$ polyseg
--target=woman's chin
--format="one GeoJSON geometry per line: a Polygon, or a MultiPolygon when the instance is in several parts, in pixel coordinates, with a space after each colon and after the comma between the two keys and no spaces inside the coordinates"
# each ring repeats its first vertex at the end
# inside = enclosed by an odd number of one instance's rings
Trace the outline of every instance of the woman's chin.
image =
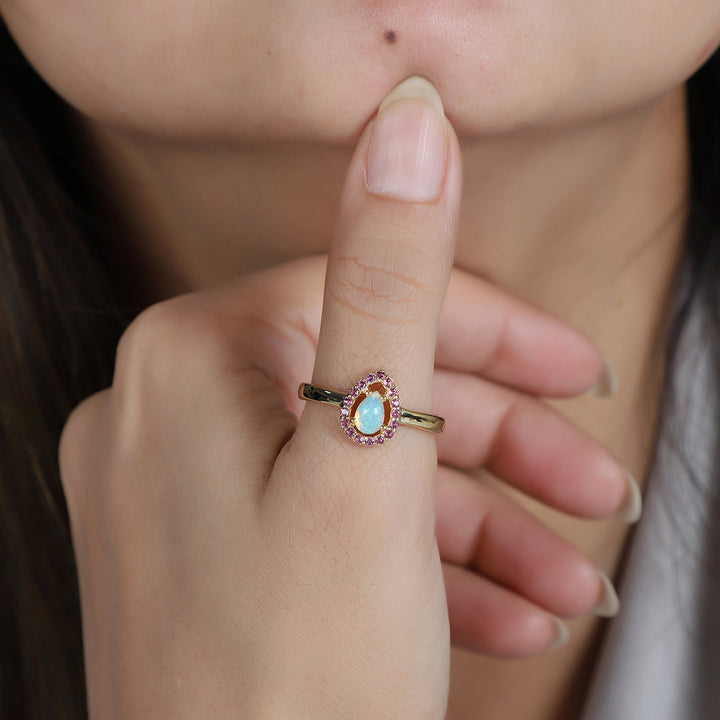
{"type": "MultiPolygon", "coordinates": [[[[73,105],[95,121],[125,132],[166,142],[230,144],[281,141],[353,145],[389,90],[410,76],[422,75],[437,87],[448,117],[461,137],[485,137],[573,124],[608,115],[659,96],[682,83],[697,66],[699,49],[718,45],[710,10],[704,24],[700,19],[654,28],[652,43],[637,44],[635,31],[618,25],[610,9],[602,11],[604,23],[589,22],[595,17],[582,2],[568,14],[553,0],[513,3],[496,0],[348,0],[344,2],[299,0],[284,6],[287,17],[277,18],[278,8],[238,0],[238,5],[216,4],[217,12],[200,11],[193,1],[169,16],[169,22],[143,34],[125,17],[124,31],[109,36],[84,24],[68,9],[58,35],[67,46],[59,61],[55,50],[19,16],[16,27],[27,33],[26,51],[50,84],[73,105]],[[608,36],[612,36],[614,52],[608,53],[608,36]],[[155,40],[161,33],[167,38],[163,45],[155,40]],[[257,25],[247,22],[256,14],[257,25]]],[[[645,0],[629,0],[628,8],[641,16],[645,0]]],[[[710,8],[709,0],[692,0],[694,6],[710,8]]]]}

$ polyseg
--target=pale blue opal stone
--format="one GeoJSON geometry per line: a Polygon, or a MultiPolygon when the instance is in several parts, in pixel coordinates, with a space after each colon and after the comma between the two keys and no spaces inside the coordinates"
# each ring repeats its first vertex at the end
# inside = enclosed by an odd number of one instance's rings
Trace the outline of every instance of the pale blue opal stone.
{"type": "Polygon", "coordinates": [[[383,422],[385,412],[382,398],[377,392],[373,392],[366,397],[358,406],[355,413],[355,423],[357,430],[366,435],[373,435],[379,430],[383,422]]]}

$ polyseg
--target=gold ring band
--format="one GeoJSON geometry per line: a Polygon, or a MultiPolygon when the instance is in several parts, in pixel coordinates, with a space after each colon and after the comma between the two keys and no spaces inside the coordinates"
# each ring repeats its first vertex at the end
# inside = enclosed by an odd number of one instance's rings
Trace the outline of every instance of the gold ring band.
{"type": "Polygon", "coordinates": [[[380,445],[392,438],[400,425],[404,425],[437,433],[442,432],[446,421],[442,418],[431,414],[408,410],[401,407],[398,394],[394,383],[385,372],[378,370],[359,380],[348,394],[315,386],[309,383],[301,384],[298,391],[299,399],[328,404],[341,408],[340,424],[347,436],[358,444],[366,446],[380,445]]]}

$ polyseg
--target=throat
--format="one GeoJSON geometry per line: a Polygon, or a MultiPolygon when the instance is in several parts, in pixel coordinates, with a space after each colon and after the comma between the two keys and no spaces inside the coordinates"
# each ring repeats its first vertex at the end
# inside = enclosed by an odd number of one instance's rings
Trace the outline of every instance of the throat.
{"type": "Polygon", "coordinates": [[[446,720],[524,720],[578,720],[585,704],[604,627],[599,620],[582,625],[572,624],[571,641],[568,645],[531,660],[519,661],[483,659],[465,650],[453,649],[450,700],[446,720]]]}

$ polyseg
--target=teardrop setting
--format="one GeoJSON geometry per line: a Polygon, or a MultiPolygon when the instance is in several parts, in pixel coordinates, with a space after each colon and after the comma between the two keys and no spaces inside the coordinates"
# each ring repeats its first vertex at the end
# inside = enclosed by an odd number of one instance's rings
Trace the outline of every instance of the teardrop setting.
{"type": "Polygon", "coordinates": [[[341,408],[340,422],[347,436],[359,445],[368,446],[381,445],[393,437],[400,423],[402,411],[398,394],[393,381],[385,372],[380,370],[368,374],[364,379],[359,380],[345,398],[341,408]]]}

